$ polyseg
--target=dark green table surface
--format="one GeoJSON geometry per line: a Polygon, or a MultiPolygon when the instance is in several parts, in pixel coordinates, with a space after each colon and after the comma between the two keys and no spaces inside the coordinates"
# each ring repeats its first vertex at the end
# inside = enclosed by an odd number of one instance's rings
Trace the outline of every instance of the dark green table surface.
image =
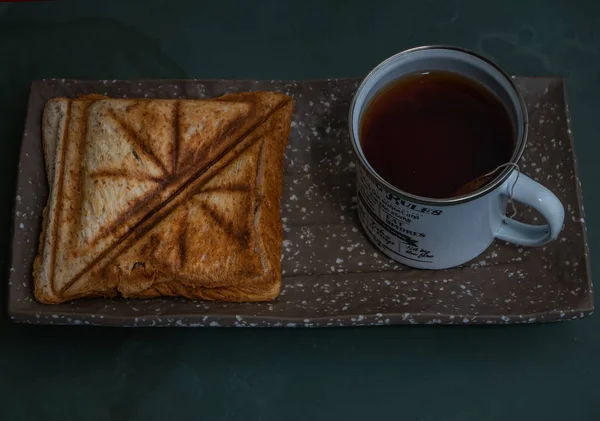
{"type": "MultiPolygon", "coordinates": [[[[600,420],[600,317],[568,323],[504,327],[399,327],[317,330],[129,329],[17,326],[6,321],[4,299],[0,329],[0,420],[143,420],[164,419],[259,420],[370,419],[437,420],[600,420]]],[[[14,178],[30,80],[38,78],[311,78],[360,76],[389,55],[412,46],[436,43],[456,44],[489,55],[513,75],[561,75],[567,78],[577,151],[584,192],[593,271],[598,271],[597,252],[600,242],[598,182],[600,176],[598,127],[600,120],[600,1],[339,1],[210,1],[170,1],[58,2],[0,6],[0,176],[2,236],[0,255],[5,272],[14,178]]]]}

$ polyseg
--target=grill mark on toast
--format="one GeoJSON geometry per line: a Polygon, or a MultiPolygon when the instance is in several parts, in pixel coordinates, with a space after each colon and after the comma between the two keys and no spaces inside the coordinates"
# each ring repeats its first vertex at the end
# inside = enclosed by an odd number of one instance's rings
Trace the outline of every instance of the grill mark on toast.
{"type": "Polygon", "coordinates": [[[68,100],[65,115],[65,135],[61,142],[62,146],[60,153],[61,170],[58,174],[56,197],[56,219],[51,238],[55,239],[56,243],[54,247],[51,247],[51,252],[49,266],[49,272],[48,279],[51,291],[53,295],[58,295],[55,287],[54,280],[56,265],[57,246],[59,244],[59,228],[61,225],[61,218],[63,207],[63,202],[62,193],[64,181],[64,173],[66,170],[66,165],[64,165],[64,161],[66,152],[66,145],[68,142],[70,130],[71,110],[72,100],[68,100]]]}
{"type": "Polygon", "coordinates": [[[177,169],[179,156],[180,142],[180,117],[181,110],[180,112],[181,106],[180,101],[175,101],[174,121],[175,119],[173,130],[173,136],[174,143],[173,141],[174,147],[172,153],[172,170],[174,174],[177,169]]]}
{"type": "MultiPolygon", "coordinates": [[[[191,197],[211,190],[218,191],[223,191],[223,188],[218,187],[205,189],[204,185],[213,178],[219,174],[217,173],[212,176],[205,181],[205,183],[195,187],[188,196],[191,197]]],[[[212,162],[208,168],[195,176],[194,179],[187,183],[178,192],[182,190],[198,178],[230,151],[246,139],[248,136],[244,136],[244,137],[241,141],[236,143],[233,147],[229,149],[224,153],[212,162]]],[[[254,145],[255,142],[252,142],[246,145],[239,151],[228,160],[223,167],[229,165],[233,161],[246,152],[250,148],[254,145]]],[[[248,135],[254,130],[252,128],[248,133],[248,135]]],[[[239,187],[236,185],[231,186],[234,188],[239,187]]],[[[243,187],[247,189],[247,185],[243,187]]],[[[224,188],[229,190],[229,187],[224,188]]],[[[176,196],[172,196],[173,198],[176,196]]]]}
{"type": "Polygon", "coordinates": [[[186,238],[187,236],[188,222],[189,210],[186,210],[185,214],[182,217],[181,227],[180,229],[178,246],[179,244],[179,257],[180,269],[185,265],[187,250],[186,238]]]}
{"type": "MultiPolygon", "coordinates": [[[[124,235],[117,241],[101,253],[70,280],[61,290],[62,293],[67,290],[87,272],[97,264],[109,253],[121,244],[129,240],[135,241],[147,233],[163,219],[175,210],[170,208],[163,216],[159,213],[170,203],[186,188],[203,174],[209,170],[212,166],[239,144],[245,140],[255,129],[265,122],[281,109],[289,103],[292,99],[287,99],[276,106],[266,115],[239,137],[237,141],[206,165],[198,171],[187,181],[161,204],[157,206],[137,223],[124,235]],[[137,229],[153,216],[158,215],[162,217],[153,224],[137,229]]],[[[237,157],[253,144],[249,144],[240,153],[231,158],[230,162],[237,157]]],[[[105,264],[110,265],[120,255],[116,255],[105,264]]]]}
{"type": "Polygon", "coordinates": [[[205,188],[201,190],[198,194],[202,194],[216,192],[221,192],[225,193],[232,192],[232,193],[237,192],[249,192],[250,188],[246,185],[230,185],[232,186],[222,187],[215,187],[205,188]]]}
{"type": "Polygon", "coordinates": [[[165,166],[146,143],[145,139],[141,138],[137,132],[126,123],[118,118],[118,117],[113,109],[109,108],[107,112],[117,123],[122,130],[126,133],[127,137],[133,144],[139,148],[139,150],[159,168],[164,176],[167,176],[169,173],[165,166]]]}
{"type": "Polygon", "coordinates": [[[130,174],[124,171],[116,169],[109,169],[105,170],[101,170],[90,173],[87,175],[91,178],[111,178],[111,177],[132,179],[138,181],[150,181],[158,183],[162,183],[165,181],[161,178],[159,178],[148,175],[138,174],[130,174]]]}
{"type": "Polygon", "coordinates": [[[208,206],[203,203],[199,203],[198,205],[207,215],[211,217],[216,224],[231,238],[235,240],[241,246],[247,245],[250,234],[248,230],[246,229],[239,231],[234,230],[233,223],[228,223],[224,220],[223,216],[212,207],[208,206]]]}
{"type": "MultiPolygon", "coordinates": [[[[253,227],[257,234],[255,237],[255,250],[258,252],[261,248],[260,236],[258,234],[259,216],[259,209],[263,200],[263,196],[260,190],[260,186],[262,182],[263,177],[264,157],[263,158],[266,140],[265,142],[264,138],[259,153],[259,158],[257,163],[255,181],[255,200],[253,210],[253,227]]],[[[264,252],[259,254],[262,268],[265,273],[268,269],[268,260],[264,252]]]]}

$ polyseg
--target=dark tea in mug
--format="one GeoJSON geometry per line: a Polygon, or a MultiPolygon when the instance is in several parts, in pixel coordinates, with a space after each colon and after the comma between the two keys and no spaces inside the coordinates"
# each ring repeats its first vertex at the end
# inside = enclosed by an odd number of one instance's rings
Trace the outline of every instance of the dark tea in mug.
{"type": "Polygon", "coordinates": [[[428,198],[448,198],[469,192],[464,190],[464,186],[511,160],[516,141],[515,129],[506,108],[498,98],[482,84],[459,74],[446,71],[431,71],[407,75],[392,83],[377,94],[366,108],[360,124],[360,141],[366,160],[381,177],[397,188],[408,193],[428,198]]]}

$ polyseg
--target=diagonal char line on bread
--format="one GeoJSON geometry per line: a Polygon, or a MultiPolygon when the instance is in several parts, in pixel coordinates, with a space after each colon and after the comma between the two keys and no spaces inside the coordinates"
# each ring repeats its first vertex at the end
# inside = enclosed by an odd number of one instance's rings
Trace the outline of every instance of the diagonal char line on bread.
{"type": "MultiPolygon", "coordinates": [[[[105,250],[93,260],[81,271],[61,288],[60,293],[62,293],[69,289],[78,279],[97,265],[102,260],[116,248],[131,238],[139,238],[140,230],[145,231],[141,226],[151,219],[155,220],[154,215],[162,214],[161,210],[174,200],[180,193],[210,169],[233,149],[242,142],[254,131],[280,109],[284,107],[289,103],[289,99],[278,104],[272,109],[260,120],[246,131],[239,139],[223,152],[197,171],[160,205],[156,207],[131,228],[128,232],[105,250]]],[[[179,146],[176,146],[175,153],[179,154],[179,146]]],[[[113,261],[118,255],[109,260],[113,261]]],[[[226,136],[228,132],[221,135],[226,136]]],[[[231,157],[230,161],[236,157],[231,157]]],[[[151,229],[152,224],[148,225],[151,229]]],[[[176,127],[180,126],[177,123],[176,127]]],[[[178,161],[177,156],[175,161],[178,161]]]]}

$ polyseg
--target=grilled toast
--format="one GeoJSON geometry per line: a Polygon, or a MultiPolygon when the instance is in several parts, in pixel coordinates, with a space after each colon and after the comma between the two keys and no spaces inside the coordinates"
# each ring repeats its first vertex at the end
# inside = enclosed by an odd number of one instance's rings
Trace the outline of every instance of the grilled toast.
{"type": "Polygon", "coordinates": [[[178,295],[190,298],[233,301],[257,301],[273,299],[280,291],[280,276],[282,160],[289,133],[293,103],[289,97],[279,93],[255,92],[229,95],[212,100],[137,100],[84,97],[77,99],[56,98],[47,103],[43,118],[43,141],[50,192],[40,240],[40,250],[34,266],[35,297],[43,303],[57,303],[81,297],[101,296],[150,297],[164,295],[178,295]]]}

